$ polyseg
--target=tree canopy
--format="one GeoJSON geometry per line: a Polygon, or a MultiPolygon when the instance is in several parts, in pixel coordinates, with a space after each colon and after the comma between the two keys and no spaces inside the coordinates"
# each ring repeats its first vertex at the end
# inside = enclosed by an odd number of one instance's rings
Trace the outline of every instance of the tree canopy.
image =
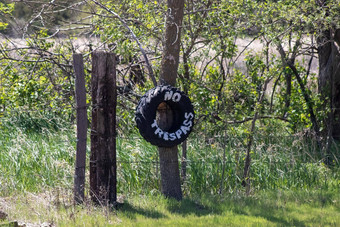
{"type": "MultiPolygon", "coordinates": [[[[338,30],[340,26],[340,2],[323,0],[311,1],[296,0],[292,1],[232,0],[228,1],[196,0],[187,0],[185,5],[180,44],[180,59],[177,86],[187,92],[194,104],[197,117],[196,134],[212,135],[223,133],[230,135],[245,136],[249,134],[251,122],[257,114],[255,129],[266,135],[287,135],[310,132],[316,135],[321,144],[328,143],[329,131],[339,119],[339,104],[335,102],[339,89],[339,75],[333,71],[332,84],[320,83],[320,76],[327,65],[322,65],[322,60],[331,56],[336,60],[339,53],[338,30]],[[332,43],[334,55],[323,55],[322,48],[332,43]],[[330,94],[322,92],[328,86],[334,88],[330,94]]],[[[151,67],[157,80],[159,79],[164,37],[165,19],[168,9],[164,0],[147,1],[143,0],[99,1],[77,1],[23,0],[25,1],[2,1],[0,7],[2,40],[0,56],[0,109],[1,114],[9,114],[13,112],[25,110],[36,110],[53,113],[74,118],[74,78],[72,64],[72,53],[81,52],[86,58],[86,71],[88,78],[91,71],[89,65],[91,52],[101,49],[115,52],[119,59],[118,75],[119,89],[120,133],[129,133],[135,131],[135,127],[132,123],[135,105],[141,95],[154,86],[147,67],[151,67]],[[149,61],[147,65],[141,49],[144,49],[149,61]]],[[[333,68],[340,63],[335,61],[333,68]]]]}

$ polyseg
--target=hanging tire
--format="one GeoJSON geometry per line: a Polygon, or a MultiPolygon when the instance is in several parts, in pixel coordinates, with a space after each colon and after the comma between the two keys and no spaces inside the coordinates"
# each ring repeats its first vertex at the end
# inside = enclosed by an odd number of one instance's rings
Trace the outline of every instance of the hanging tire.
{"type": "Polygon", "coordinates": [[[190,99],[185,94],[174,87],[167,85],[161,85],[147,91],[140,100],[136,109],[135,120],[140,133],[144,139],[154,145],[161,147],[173,147],[183,142],[192,131],[194,123],[194,111],[190,99]],[[156,120],[156,114],[158,106],[164,102],[170,108],[173,114],[172,122],[165,131],[159,127],[156,120]]]}

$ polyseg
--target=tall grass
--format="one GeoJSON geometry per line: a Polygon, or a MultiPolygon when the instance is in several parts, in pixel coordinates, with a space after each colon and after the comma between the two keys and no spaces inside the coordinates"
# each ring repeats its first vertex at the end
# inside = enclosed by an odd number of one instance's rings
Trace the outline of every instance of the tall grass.
{"type": "MultiPolygon", "coordinates": [[[[72,190],[76,141],[74,127],[68,123],[59,119],[55,119],[48,115],[44,115],[34,118],[28,115],[17,115],[11,118],[2,118],[0,128],[1,132],[0,143],[0,196],[24,191],[37,192],[49,189],[62,188],[66,190],[72,190]]],[[[266,136],[256,135],[252,152],[252,163],[250,171],[252,191],[256,191],[276,189],[323,189],[340,191],[340,169],[338,164],[331,168],[324,165],[313,141],[305,137],[293,136],[266,136]]],[[[223,136],[208,138],[204,138],[193,135],[188,139],[187,170],[187,176],[182,188],[185,195],[190,196],[205,194],[233,194],[242,193],[245,189],[241,186],[245,153],[245,137],[238,136],[232,137],[223,136]]],[[[160,178],[157,148],[144,141],[137,133],[117,138],[118,194],[160,194],[160,178]]]]}
{"type": "Polygon", "coordinates": [[[0,148],[0,195],[9,195],[13,193],[30,191],[33,192],[43,191],[49,188],[63,187],[70,188],[73,177],[73,168],[75,149],[75,140],[72,128],[63,126],[60,119],[49,118],[49,116],[42,116],[35,118],[28,115],[18,115],[11,118],[1,120],[0,131],[1,129],[0,148]]]}
{"type": "MultiPolygon", "coordinates": [[[[259,136],[255,137],[255,143],[252,154],[251,181],[253,191],[277,189],[323,189],[340,190],[340,169],[337,164],[331,168],[324,165],[316,146],[312,140],[303,137],[289,136],[271,138],[259,136]]],[[[192,137],[188,140],[187,169],[186,181],[182,184],[185,195],[231,193],[243,192],[242,180],[245,152],[244,137],[237,137],[231,138],[219,137],[208,140],[202,138],[192,137]]],[[[157,149],[149,144],[139,137],[135,136],[131,138],[118,138],[118,164],[119,188],[123,193],[128,192],[142,193],[160,191],[160,175],[158,165],[157,149]]]]}
{"type": "MultiPolygon", "coordinates": [[[[256,136],[252,152],[252,160],[250,177],[253,190],[280,189],[293,189],[331,188],[339,190],[339,183],[340,175],[338,166],[331,169],[324,165],[322,160],[317,159],[318,154],[312,141],[307,141],[301,142],[299,137],[277,137],[272,143],[268,143],[268,137],[256,136]]],[[[212,144],[207,144],[201,139],[191,139],[189,147],[188,160],[188,171],[189,175],[187,189],[189,193],[202,193],[207,192],[214,194],[221,192],[232,193],[244,190],[241,184],[243,172],[245,154],[244,137],[236,137],[226,139],[222,137],[215,140],[212,144]]]]}

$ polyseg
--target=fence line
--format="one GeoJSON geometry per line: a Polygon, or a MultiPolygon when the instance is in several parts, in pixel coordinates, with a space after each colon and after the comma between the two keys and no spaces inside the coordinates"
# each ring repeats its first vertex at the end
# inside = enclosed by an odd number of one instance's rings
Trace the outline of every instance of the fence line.
{"type": "MultiPolygon", "coordinates": [[[[245,146],[244,141],[248,136],[233,136],[223,132],[216,135],[206,136],[200,136],[194,132],[188,139],[188,157],[185,161],[187,168],[188,177],[186,179],[185,190],[192,190],[186,188],[197,187],[200,183],[202,188],[208,188],[214,184],[218,188],[222,187],[220,183],[223,180],[223,189],[225,192],[229,188],[238,187],[241,183],[237,180],[243,177],[241,171],[244,164],[243,158],[245,146]],[[232,152],[224,162],[222,155],[224,150],[232,152]],[[200,168],[207,168],[209,171],[198,173],[200,168]],[[223,169],[230,171],[221,177],[223,169]],[[210,158],[207,160],[197,160],[198,156],[201,158],[210,158]],[[197,183],[199,178],[202,182],[197,183]],[[195,152],[199,153],[199,155],[193,154],[195,152]],[[238,160],[235,156],[239,155],[238,160]],[[188,170],[191,168],[195,170],[188,170]]],[[[313,145],[314,141],[307,135],[255,135],[254,153],[252,155],[252,165],[258,171],[264,174],[264,179],[258,180],[259,176],[250,175],[260,182],[258,187],[276,187],[280,184],[285,184],[281,182],[270,181],[266,182],[266,178],[265,171],[269,171],[276,178],[289,179],[284,175],[294,175],[295,181],[300,182],[314,181],[312,179],[308,179],[310,175],[318,180],[322,180],[327,175],[321,175],[324,167],[328,171],[323,164],[322,154],[313,145]],[[298,141],[300,150],[292,150],[292,145],[289,143],[294,141],[298,141]],[[293,172],[298,168],[302,171],[298,174],[306,174],[308,178],[304,178],[293,172]],[[315,174],[306,170],[311,166],[315,166],[315,174]],[[311,159],[308,154],[313,156],[311,159]],[[287,158],[282,159],[283,155],[287,158]]],[[[142,137],[136,136],[126,136],[121,134],[117,136],[117,151],[118,183],[122,189],[133,191],[137,184],[140,190],[150,190],[151,187],[159,191],[159,164],[157,150],[146,142],[142,137]],[[122,157],[127,154],[130,156],[122,157]],[[147,154],[142,153],[144,150],[147,154]],[[135,156],[130,155],[132,152],[135,156]]],[[[72,188],[71,183],[75,176],[72,172],[68,172],[62,169],[62,174],[54,176],[55,179],[50,185],[54,182],[70,189],[72,188]],[[65,178],[68,184],[63,183],[65,178]]],[[[20,166],[16,174],[8,174],[0,173],[0,184],[6,183],[16,185],[19,180],[16,176],[20,175],[20,166]],[[10,176],[14,182],[1,181],[9,178],[10,176]]],[[[66,152],[75,151],[76,135],[74,132],[74,136],[56,142],[53,146],[58,146],[73,147],[66,152]]],[[[44,172],[38,173],[33,177],[40,179],[47,180],[44,172]]],[[[86,163],[86,184],[89,184],[88,180],[89,162],[86,163]]],[[[335,145],[337,151],[333,151],[333,154],[339,157],[339,145],[335,145]]],[[[339,167],[339,162],[334,163],[339,167]]],[[[66,130],[72,130],[71,127],[66,130]]],[[[50,171],[46,169],[42,171],[50,171]]],[[[179,163],[181,163],[180,156],[179,163]]]]}
{"type": "MultiPolygon", "coordinates": [[[[198,161],[186,160],[186,164],[188,165],[197,164],[225,164],[232,164],[237,165],[242,164],[239,166],[243,166],[243,162],[231,161],[225,161],[221,160],[220,162],[216,161],[198,161]]],[[[161,163],[158,161],[117,161],[117,165],[119,168],[119,164],[123,163],[124,164],[149,164],[158,165],[161,163]]],[[[257,161],[261,161],[261,163],[266,163],[272,165],[280,164],[299,165],[294,162],[290,161],[277,161],[261,160],[255,159],[252,161],[256,162],[257,161]]],[[[313,161],[315,162],[309,161],[300,161],[297,163],[302,164],[322,164],[323,166],[323,162],[321,160],[319,161],[313,161]]],[[[14,177],[18,175],[16,174],[0,173],[0,176],[5,177],[11,176],[14,177]]],[[[66,176],[66,178],[74,178],[75,174],[70,174],[70,176],[66,176]]],[[[87,164],[84,168],[88,171],[91,167],[87,164]]],[[[36,174],[35,177],[42,177],[41,174],[36,174]]],[[[171,162],[165,162],[168,163],[173,163],[171,162]]]]}

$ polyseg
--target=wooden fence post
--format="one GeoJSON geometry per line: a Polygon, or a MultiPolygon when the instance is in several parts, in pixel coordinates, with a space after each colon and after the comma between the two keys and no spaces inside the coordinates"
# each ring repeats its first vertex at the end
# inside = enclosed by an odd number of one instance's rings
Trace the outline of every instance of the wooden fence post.
{"type": "Polygon", "coordinates": [[[91,198],[93,202],[103,205],[112,204],[116,203],[116,119],[116,68],[115,55],[111,53],[99,52],[92,54],[92,115],[91,138],[90,172],[90,182],[91,198]]]}
{"type": "Polygon", "coordinates": [[[74,185],[74,200],[76,204],[81,204],[84,200],[84,193],[85,177],[86,155],[87,128],[87,119],[86,100],[85,77],[84,71],[83,58],[82,54],[73,54],[73,62],[75,75],[76,95],[76,105],[77,111],[76,115],[77,123],[77,135],[76,158],[75,168],[74,185]]]}

